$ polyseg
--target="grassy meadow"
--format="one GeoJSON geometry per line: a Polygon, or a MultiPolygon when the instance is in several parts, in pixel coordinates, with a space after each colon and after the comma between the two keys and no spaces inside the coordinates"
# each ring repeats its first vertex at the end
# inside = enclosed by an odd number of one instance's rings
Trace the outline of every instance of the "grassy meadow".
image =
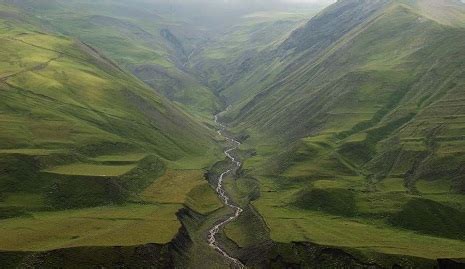
{"type": "MultiPolygon", "coordinates": [[[[127,203],[120,205],[49,212],[33,212],[23,216],[1,220],[0,245],[0,250],[17,251],[41,251],[62,248],[89,246],[132,246],[150,243],[167,244],[178,234],[181,224],[176,214],[185,206],[201,214],[208,214],[222,207],[221,203],[212,189],[204,179],[202,171],[180,170],[178,171],[168,171],[144,190],[137,198],[138,202],[127,203]],[[181,190],[174,186],[182,186],[181,190]]],[[[31,203],[43,202],[41,197],[21,194],[11,194],[0,205],[16,206],[27,205],[31,203]]]]}
{"type": "MultiPolygon", "coordinates": [[[[319,208],[307,208],[295,207],[291,190],[281,195],[275,190],[279,189],[272,180],[263,178],[259,180],[263,187],[262,197],[252,205],[260,212],[271,231],[271,238],[279,242],[309,241],[328,246],[338,246],[363,252],[368,256],[378,253],[412,256],[430,259],[445,258],[459,258],[463,257],[465,242],[455,239],[448,239],[390,226],[385,223],[378,217],[365,217],[364,214],[389,215],[395,206],[400,206],[403,200],[412,199],[405,194],[398,195],[390,193],[375,194],[370,197],[361,197],[356,199],[357,210],[351,213],[352,216],[344,216],[349,212],[345,211],[340,214],[331,210],[331,205],[340,209],[348,201],[339,201],[341,196],[327,199],[325,204],[319,208]],[[400,197],[394,200],[396,196],[400,197]],[[387,200],[383,201],[381,197],[387,200]]],[[[330,193],[336,189],[324,189],[330,193]]]]}
{"type": "Polygon", "coordinates": [[[107,207],[51,212],[38,212],[26,217],[14,218],[1,220],[0,237],[0,249],[11,251],[39,251],[82,246],[131,246],[152,243],[167,244],[177,234],[181,225],[175,214],[183,205],[150,205],[128,204],[123,206],[107,207]]]}
{"type": "MultiPolygon", "coordinates": [[[[228,183],[228,191],[236,195],[235,199],[246,208],[250,200],[250,207],[243,218],[226,226],[225,235],[241,248],[252,248],[270,240],[277,243],[290,244],[297,242],[311,242],[321,246],[341,248],[357,257],[389,267],[401,259],[414,261],[418,259],[434,264],[439,258],[464,258],[465,236],[462,228],[464,224],[465,200],[463,195],[455,193],[450,182],[419,180],[416,184],[417,193],[411,193],[403,178],[388,178],[374,182],[367,179],[363,173],[339,154],[336,145],[322,137],[304,138],[297,147],[292,148],[292,154],[277,155],[266,143],[256,148],[257,154],[245,161],[243,177],[234,182],[228,183]]],[[[247,152],[248,142],[243,147],[247,152]]]]}

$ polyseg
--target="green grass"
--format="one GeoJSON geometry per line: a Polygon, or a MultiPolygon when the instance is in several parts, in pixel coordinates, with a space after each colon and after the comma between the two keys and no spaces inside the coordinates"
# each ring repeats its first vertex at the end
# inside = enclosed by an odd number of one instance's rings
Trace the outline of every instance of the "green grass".
{"type": "Polygon", "coordinates": [[[29,193],[10,193],[12,194],[5,193],[7,194],[2,194],[5,196],[0,203],[0,207],[14,207],[19,208],[36,209],[34,208],[40,209],[44,207],[45,205],[45,200],[43,196],[44,195],[39,194],[29,193]]]}
{"type": "Polygon", "coordinates": [[[127,163],[136,162],[140,161],[146,157],[147,157],[147,154],[141,153],[121,153],[123,154],[106,155],[96,156],[98,157],[89,158],[89,160],[97,162],[106,163],[127,163]]]}
{"type": "Polygon", "coordinates": [[[349,216],[353,216],[356,212],[356,206],[355,193],[349,190],[345,189],[333,189],[329,188],[325,189],[319,189],[315,188],[308,191],[303,191],[297,194],[296,201],[295,199],[294,205],[299,208],[303,209],[321,211],[336,215],[349,216]]]}
{"type": "Polygon", "coordinates": [[[210,168],[211,164],[224,157],[223,151],[218,150],[218,148],[213,147],[205,151],[205,154],[201,155],[191,156],[193,155],[183,157],[173,162],[167,162],[167,166],[173,169],[178,169],[182,170],[186,169],[191,170],[195,170],[201,168],[210,168]]]}
{"type": "Polygon", "coordinates": [[[164,175],[155,181],[143,191],[141,195],[144,200],[149,202],[164,203],[183,203],[186,199],[188,193],[195,187],[204,183],[202,171],[196,170],[168,170],[164,175]]]}
{"type": "MultiPolygon", "coordinates": [[[[231,123],[236,133],[251,136],[241,148],[257,152],[244,162],[243,176],[257,178],[260,186],[260,197],[252,203],[267,224],[272,239],[279,242],[308,241],[323,245],[352,249],[365,254],[363,259],[383,263],[383,254],[408,256],[433,260],[442,257],[464,257],[464,243],[461,229],[464,209],[463,140],[463,83],[465,31],[461,22],[465,18],[463,8],[437,1],[418,1],[420,7],[409,1],[397,1],[385,6],[377,6],[381,1],[361,6],[350,6],[349,2],[340,1],[332,8],[327,10],[296,32],[292,33],[279,49],[270,48],[244,64],[248,74],[236,73],[239,79],[227,85],[223,92],[233,104],[232,109],[224,115],[231,123]],[[379,9],[376,15],[365,13],[370,8],[379,9]]],[[[249,244],[252,237],[243,231],[247,224],[232,224],[225,233],[242,246],[249,244]]],[[[226,49],[212,50],[212,55],[224,58],[226,49]]]]}
{"type": "Polygon", "coordinates": [[[223,207],[222,203],[219,199],[216,193],[210,185],[206,183],[194,187],[187,195],[187,198],[185,202],[185,205],[196,212],[206,215],[218,209],[223,207]]]}
{"type": "Polygon", "coordinates": [[[74,11],[79,1],[67,1],[58,9],[45,8],[40,19],[51,29],[79,38],[103,51],[104,56],[69,38],[39,32],[23,23],[10,28],[3,18],[0,22],[1,57],[0,70],[0,113],[0,164],[5,165],[7,173],[0,176],[0,250],[42,250],[80,246],[136,245],[152,242],[164,244],[172,240],[181,226],[175,213],[190,211],[181,218],[193,241],[188,253],[191,267],[205,266],[203,254],[220,259],[206,246],[205,233],[228,212],[205,179],[204,172],[216,160],[224,157],[215,145],[214,134],[196,122],[195,117],[211,125],[211,114],[220,108],[219,99],[203,83],[220,91],[233,108],[224,116],[239,135],[252,135],[241,148],[245,161],[238,180],[228,180],[225,186],[235,201],[247,210],[220,235],[226,247],[236,252],[239,245],[244,251],[269,245],[271,240],[289,247],[296,242],[306,241],[359,253],[363,260],[384,263],[387,256],[394,255],[400,260],[422,258],[432,261],[438,258],[465,258],[465,242],[462,230],[465,208],[463,166],[463,84],[465,30],[460,28],[464,17],[460,9],[452,10],[448,7],[438,13],[435,8],[396,3],[379,7],[377,1],[344,10],[349,2],[338,1],[344,12],[327,11],[296,32],[287,35],[307,15],[301,12],[253,14],[245,17],[224,36],[206,45],[184,68],[195,67],[198,78],[181,70],[182,58],[159,34],[161,25],[174,25],[188,52],[196,45],[191,33],[182,32],[185,21],[146,13],[140,9],[135,13],[149,15],[148,21],[127,11],[129,5],[121,4],[108,11],[108,3],[87,3],[83,9],[74,11]],[[121,64],[173,102],[166,101],[133,77],[118,70],[106,55],[121,64]],[[372,7],[380,9],[376,17],[364,13],[372,7]],[[63,210],[69,211],[43,212],[39,210],[63,210]],[[143,204],[126,204],[136,200],[143,204]]]}
{"type": "Polygon", "coordinates": [[[225,230],[225,235],[241,248],[252,248],[258,246],[264,242],[269,239],[269,233],[259,214],[251,208],[246,208],[242,215],[238,219],[227,226],[225,230]]]}
{"type": "Polygon", "coordinates": [[[29,251],[46,250],[82,246],[130,246],[148,243],[157,243],[162,244],[170,242],[178,231],[180,224],[175,215],[181,205],[142,205],[131,204],[121,207],[105,207],[77,210],[33,213],[31,217],[25,217],[13,218],[1,221],[0,236],[0,250],[29,251]]]}
{"type": "Polygon", "coordinates": [[[0,66],[2,77],[0,104],[2,127],[0,131],[0,163],[2,167],[0,178],[0,249],[14,251],[41,251],[74,247],[101,246],[132,246],[152,243],[167,244],[177,235],[181,225],[176,215],[182,208],[190,207],[201,213],[207,214],[223,206],[203,178],[202,168],[209,166],[221,153],[215,143],[213,133],[166,99],[158,95],[132,76],[121,71],[111,62],[73,39],[35,31],[36,27],[24,22],[12,24],[1,19],[2,23],[13,25],[10,30],[0,32],[2,62],[0,66]],[[182,194],[170,183],[171,177],[160,178],[165,172],[166,166],[197,169],[195,173],[187,170],[177,183],[184,186],[182,194]],[[155,190],[145,201],[143,190],[155,183],[155,190]],[[135,200],[142,204],[127,203],[135,200]]]}
{"type": "MultiPolygon", "coordinates": [[[[184,207],[190,208],[201,214],[209,214],[223,206],[211,187],[205,180],[203,170],[168,170],[165,174],[151,156],[145,158],[130,166],[132,170],[123,175],[118,175],[102,180],[99,175],[101,171],[108,175],[108,170],[115,172],[115,168],[128,167],[124,165],[114,166],[91,164],[72,166],[64,166],[65,173],[69,174],[70,168],[73,173],[84,174],[80,169],[95,176],[44,174],[53,176],[55,182],[45,197],[39,193],[9,193],[2,195],[0,205],[0,218],[2,223],[0,231],[0,249],[11,251],[39,251],[75,247],[100,246],[131,246],[151,243],[166,244],[174,238],[181,226],[176,214],[184,207]],[[130,197],[133,200],[141,201],[141,204],[127,204],[123,202],[130,197]],[[142,193],[137,194],[147,183],[151,184],[142,193]],[[44,208],[50,210],[50,204],[55,212],[43,212],[44,208]],[[114,206],[93,207],[110,203],[114,206]],[[135,190],[128,196],[127,190],[135,190]],[[63,208],[72,208],[65,211],[59,210],[63,208]],[[124,186],[123,192],[118,186],[124,186]],[[161,178],[160,173],[164,174],[161,178]]],[[[125,162],[142,158],[143,154],[115,154],[89,158],[94,161],[99,160],[103,162],[125,162]]]]}
{"type": "MultiPolygon", "coordinates": [[[[53,212],[30,212],[31,216],[23,215],[11,215],[0,224],[0,250],[42,250],[86,246],[124,246],[151,243],[165,244],[172,240],[181,225],[175,215],[183,206],[203,215],[212,214],[213,218],[204,218],[194,213],[195,221],[201,222],[196,241],[205,244],[205,231],[227,211],[204,179],[204,171],[199,169],[209,166],[219,155],[208,131],[178,109],[179,104],[188,106],[186,110],[196,115],[209,115],[219,108],[218,101],[210,91],[188,75],[176,69],[159,38],[156,27],[143,28],[151,35],[146,41],[131,33],[127,34],[125,27],[142,26],[135,18],[112,17],[98,23],[82,10],[69,17],[66,9],[74,5],[70,0],[56,10],[43,9],[41,14],[49,29],[59,26],[61,32],[73,35],[101,49],[106,55],[129,68],[152,65],[166,72],[157,78],[151,72],[137,76],[153,79],[157,89],[178,103],[174,105],[155,95],[133,78],[116,70],[110,62],[84,46],[70,39],[24,29],[29,35],[17,36],[10,32],[4,36],[9,46],[5,49],[6,67],[2,65],[2,70],[14,75],[7,78],[1,106],[2,120],[8,127],[0,132],[1,146],[8,164],[16,164],[12,173],[0,183],[17,188],[21,179],[27,178],[44,187],[46,195],[14,192],[2,198],[6,206],[24,207],[36,202],[55,210],[66,208],[80,208],[53,212]],[[130,155],[126,152],[142,152],[154,158],[130,155]],[[25,151],[18,157],[19,149],[42,149],[46,151],[25,151]],[[120,206],[89,208],[102,204],[115,204],[120,206]],[[125,204],[129,200],[141,201],[146,204],[125,204]],[[27,172],[27,166],[34,169],[30,176],[27,172]],[[170,81],[162,81],[169,77],[175,77],[170,81]]],[[[263,21],[262,14],[248,20],[261,31],[258,36],[252,33],[234,35],[236,49],[241,53],[249,35],[254,35],[259,42],[252,46],[260,50],[265,30],[253,20],[263,21]]],[[[248,187],[258,187],[249,181],[238,187],[238,196],[248,193],[248,187]]],[[[104,6],[95,5],[91,13],[107,13],[104,6]]],[[[295,20],[295,14],[279,14],[280,20],[295,20]]],[[[280,31],[285,31],[296,25],[294,21],[285,25],[280,31]]],[[[201,245],[203,252],[214,251],[201,245]]],[[[269,29],[279,25],[268,24],[269,29]]]]}
{"type": "Polygon", "coordinates": [[[451,182],[444,180],[439,180],[431,181],[421,180],[415,183],[415,185],[419,192],[423,194],[450,194],[453,189],[452,185],[451,187],[451,182]]]}
{"type": "MultiPolygon", "coordinates": [[[[442,257],[462,257],[465,243],[459,240],[461,235],[455,217],[460,218],[464,203],[461,195],[453,196],[450,192],[451,185],[446,181],[420,181],[416,184],[420,192],[425,194],[425,205],[433,203],[437,207],[422,209],[412,209],[411,204],[418,200],[418,196],[408,194],[404,178],[388,178],[371,183],[361,174],[357,176],[348,176],[345,172],[351,170],[357,173],[362,172],[347,159],[337,153],[337,144],[327,136],[306,138],[282,157],[276,159],[287,164],[280,170],[280,176],[271,176],[264,167],[268,167],[267,163],[274,159],[273,155],[278,149],[271,149],[265,146],[258,147],[258,155],[245,162],[245,170],[255,174],[263,174],[259,177],[260,187],[260,198],[252,203],[264,219],[270,231],[271,239],[279,242],[308,241],[324,245],[347,248],[359,251],[368,259],[383,259],[375,253],[402,255],[431,259],[442,257]],[[431,249],[430,241],[435,241],[433,249],[431,249]],[[443,212],[439,216],[434,212],[443,212]]],[[[247,245],[253,236],[241,235],[241,228],[236,224],[227,229],[228,235],[241,245],[247,245]]]]}
{"type": "MultiPolygon", "coordinates": [[[[436,209],[412,209],[411,203],[417,200],[418,196],[408,194],[402,178],[387,178],[372,185],[361,176],[346,176],[343,169],[327,169],[335,165],[320,165],[329,161],[345,164],[345,159],[340,156],[332,159],[335,145],[326,139],[308,138],[306,143],[292,149],[293,160],[278,178],[265,175],[259,177],[261,194],[258,200],[251,203],[263,217],[270,231],[271,239],[279,242],[288,243],[295,241],[308,241],[323,245],[342,247],[358,251],[367,259],[375,259],[382,263],[384,258],[376,255],[380,253],[390,255],[403,255],[431,259],[442,257],[463,257],[464,242],[460,240],[460,234],[455,217],[460,218],[464,204],[461,194],[454,198],[450,192],[450,184],[435,181],[431,182],[419,181],[417,185],[419,190],[427,195],[426,204],[433,203],[436,209]],[[327,171],[333,171],[332,176],[326,179],[321,175],[327,171]],[[435,210],[440,209],[443,215],[437,215],[435,210]],[[434,247],[428,242],[434,242],[434,247]]],[[[241,245],[247,245],[252,237],[240,232],[240,227],[236,224],[227,229],[227,234],[241,245]]],[[[255,170],[270,160],[262,157],[269,155],[267,148],[258,151],[257,162],[246,162],[245,168],[255,168],[254,173],[262,173],[261,169],[255,170]]],[[[346,167],[354,168],[350,163],[346,163],[346,167]]]]}
{"type": "Polygon", "coordinates": [[[377,189],[378,189],[383,192],[406,192],[407,190],[405,186],[405,180],[402,178],[387,178],[382,180],[378,185],[377,183],[377,189]]]}
{"type": "Polygon", "coordinates": [[[72,38],[38,31],[37,21],[31,17],[27,17],[19,11],[10,11],[17,12],[17,21],[5,16],[0,19],[1,24],[9,25],[8,30],[0,32],[2,62],[0,69],[2,76],[0,99],[1,122],[0,139],[0,162],[5,172],[0,177],[0,190],[6,194],[23,193],[43,195],[48,206],[57,209],[99,205],[111,203],[121,203],[133,193],[138,193],[163,173],[164,164],[185,168],[198,169],[209,166],[220,153],[213,138],[214,133],[188,115],[178,107],[157,94],[134,77],[122,71],[106,57],[72,38]],[[99,182],[97,177],[113,177],[112,180],[99,182]]]}
{"type": "Polygon", "coordinates": [[[304,241],[309,241],[324,245],[349,248],[359,250],[366,253],[375,252],[390,254],[405,255],[432,259],[450,257],[463,257],[465,245],[463,241],[445,239],[431,236],[420,235],[413,232],[393,228],[383,225],[375,225],[356,220],[349,220],[330,215],[326,215],[319,213],[306,213],[285,209],[271,208],[256,203],[260,213],[264,215],[268,226],[270,227],[272,239],[281,242],[304,241]]]}
{"type": "MultiPolygon", "coordinates": [[[[126,142],[148,151],[154,151],[166,158],[172,160],[189,155],[195,155],[197,150],[192,142],[202,140],[202,136],[207,133],[206,129],[197,124],[183,112],[169,104],[131,76],[119,71],[101,55],[97,55],[88,48],[67,38],[35,32],[35,27],[25,24],[16,24],[9,32],[1,33],[4,64],[0,70],[1,74],[12,74],[5,78],[2,94],[2,116],[0,120],[7,126],[0,133],[2,140],[0,147],[4,150],[15,150],[19,144],[23,148],[50,150],[50,146],[54,144],[57,149],[89,146],[89,144],[116,143],[126,142]],[[163,122],[154,123],[153,118],[157,115],[163,117],[163,122]],[[23,35],[17,35],[14,30],[23,31],[23,35]],[[179,128],[179,122],[184,122],[185,127],[179,128]],[[173,133],[168,139],[164,132],[173,133]],[[161,129],[152,128],[159,123],[161,129]]],[[[100,152],[94,155],[101,155],[109,152],[100,152]]],[[[203,148],[208,150],[210,146],[203,148]]]]}
{"type": "Polygon", "coordinates": [[[465,240],[465,234],[463,230],[463,225],[465,225],[465,213],[454,208],[444,205],[440,203],[425,199],[413,199],[403,206],[402,210],[390,218],[389,222],[396,226],[429,234],[455,239],[465,240]]]}
{"type": "Polygon", "coordinates": [[[82,164],[71,164],[69,165],[60,166],[45,170],[45,172],[56,174],[69,175],[92,176],[99,176],[103,177],[120,176],[127,173],[136,167],[136,165],[104,165],[82,164]]]}
{"type": "MultiPolygon", "coordinates": [[[[386,262],[379,254],[408,256],[431,259],[442,257],[463,257],[461,251],[465,246],[456,227],[457,219],[438,216],[433,209],[409,211],[410,204],[417,200],[418,196],[408,194],[404,178],[388,178],[371,183],[361,174],[348,176],[347,171],[361,173],[358,167],[343,156],[337,154],[337,144],[329,137],[308,137],[276,160],[285,164],[281,170],[277,170],[280,176],[272,176],[265,167],[274,166],[274,153],[280,149],[263,146],[257,147],[259,153],[244,163],[247,172],[260,175],[260,194],[258,201],[251,202],[264,219],[270,231],[271,239],[279,242],[288,243],[295,241],[308,241],[323,245],[348,248],[363,253],[365,259],[374,259],[381,263],[386,262]],[[430,241],[435,241],[434,246],[431,250],[430,241]],[[427,223],[441,223],[441,225],[430,225],[427,223]],[[422,217],[415,217],[417,212],[422,217]],[[394,225],[393,219],[399,220],[394,225]]],[[[425,203],[434,203],[445,215],[461,217],[464,203],[461,195],[452,196],[449,184],[445,181],[418,181],[418,190],[426,195],[427,199],[425,203]]],[[[226,233],[241,246],[248,245],[254,237],[243,232],[241,227],[246,225],[231,224],[226,233]]],[[[246,142],[245,147],[252,145],[246,142]]]]}
{"type": "MultiPolygon", "coordinates": [[[[369,218],[339,216],[318,211],[286,206],[292,199],[289,192],[277,192],[273,180],[266,178],[260,178],[262,189],[260,198],[252,203],[263,217],[271,232],[271,238],[279,242],[309,241],[324,245],[345,247],[359,250],[366,253],[379,253],[405,255],[432,259],[442,257],[463,257],[463,250],[465,246],[465,241],[453,240],[425,235],[412,231],[395,228],[382,221],[369,218]]],[[[390,209],[395,207],[387,201],[383,201],[379,197],[373,200],[379,202],[379,210],[383,210],[386,215],[390,209]]],[[[403,206],[409,199],[403,202],[394,196],[387,194],[383,199],[391,200],[400,202],[399,207],[403,206]]],[[[363,205],[357,204],[357,214],[366,210],[363,205]]],[[[328,202],[323,206],[329,206],[335,204],[333,200],[328,202]]],[[[364,201],[357,197],[357,201],[364,201]]],[[[411,220],[416,219],[412,215],[411,220]]],[[[422,223],[428,223],[426,219],[422,223]]]]}
{"type": "MultiPolygon", "coordinates": [[[[154,4],[139,0],[134,6],[126,3],[109,3],[103,2],[87,4],[77,1],[60,2],[60,9],[46,8],[40,9],[40,4],[33,10],[40,13],[39,20],[52,30],[68,36],[73,36],[91,45],[132,73],[169,99],[180,104],[180,106],[200,119],[205,120],[213,114],[220,107],[220,101],[209,89],[202,85],[200,79],[186,72],[179,67],[188,55],[178,55],[176,51],[178,48],[172,46],[159,32],[163,29],[168,29],[174,18],[176,24],[183,25],[187,23],[185,17],[175,18],[170,15],[155,16],[148,11],[158,7],[154,4]]],[[[190,37],[185,37],[185,32],[174,32],[182,42],[186,54],[190,52],[190,37]]],[[[30,8],[30,6],[23,6],[23,8],[30,8]]]]}
{"type": "Polygon", "coordinates": [[[183,204],[189,208],[201,214],[207,214],[220,208],[224,206],[223,205],[212,188],[205,179],[203,171],[199,170],[168,170],[165,174],[153,183],[141,193],[141,197],[144,201],[149,202],[165,204],[172,204],[174,203],[183,204]]]}
{"type": "MultiPolygon", "coordinates": [[[[222,154],[214,139],[214,133],[185,112],[179,104],[174,104],[155,92],[133,76],[122,71],[107,57],[112,55],[106,51],[104,56],[71,37],[41,32],[32,24],[41,25],[36,20],[17,11],[19,20],[14,22],[5,17],[0,18],[0,55],[2,59],[0,66],[0,168],[0,251],[43,251],[76,247],[100,246],[104,247],[145,245],[150,243],[167,244],[177,235],[181,226],[177,213],[182,209],[189,208],[207,215],[223,206],[203,177],[202,169],[211,165],[222,154]],[[176,186],[170,186],[170,177],[161,177],[168,168],[187,169],[176,183],[184,187],[180,193],[176,192],[176,186]],[[154,195],[147,199],[143,196],[146,189],[154,195]]],[[[129,43],[135,45],[118,62],[130,63],[147,61],[167,68],[166,55],[157,51],[146,51],[130,39],[123,43],[115,43],[114,53],[118,53],[129,43]]],[[[110,41],[111,37],[103,36],[102,42],[110,41]]],[[[107,33],[111,36],[120,35],[114,31],[107,33]]],[[[71,27],[63,21],[63,28],[71,27]]],[[[212,106],[208,101],[204,106],[212,106]]]]}
{"type": "Polygon", "coordinates": [[[45,156],[58,153],[63,153],[62,150],[56,149],[23,149],[20,148],[16,149],[4,149],[0,150],[0,154],[16,154],[34,156],[45,156]]]}

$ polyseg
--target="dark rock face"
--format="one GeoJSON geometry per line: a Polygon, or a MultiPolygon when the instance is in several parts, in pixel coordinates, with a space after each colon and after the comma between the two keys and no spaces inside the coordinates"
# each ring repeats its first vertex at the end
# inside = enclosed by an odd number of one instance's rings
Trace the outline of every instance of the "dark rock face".
{"type": "Polygon", "coordinates": [[[373,269],[378,269],[383,267],[375,263],[364,262],[350,254],[342,250],[338,249],[320,246],[311,243],[303,242],[297,242],[288,244],[274,243],[272,247],[268,246],[267,257],[263,260],[263,253],[261,254],[262,258],[260,259],[250,259],[251,264],[255,262],[258,264],[253,264],[252,267],[263,268],[350,268],[373,269]]]}
{"type": "Polygon", "coordinates": [[[463,260],[445,259],[438,259],[438,268],[441,269],[465,269],[465,261],[463,260]]]}
{"type": "Polygon", "coordinates": [[[30,252],[15,253],[7,252],[0,253],[0,266],[3,268],[174,268],[173,256],[169,250],[169,245],[148,244],[134,247],[84,247],[64,249],[36,253],[30,252]]]}
{"type": "MultiPolygon", "coordinates": [[[[165,269],[178,268],[184,268],[189,257],[185,256],[189,249],[192,245],[192,241],[186,228],[182,226],[175,238],[169,244],[149,244],[133,246],[78,247],[39,252],[28,252],[0,251],[0,268],[32,268],[36,269],[57,268],[113,268],[117,269],[130,268],[161,268],[165,269]]],[[[178,212],[178,217],[181,219],[191,212],[185,209],[178,212]]]]}
{"type": "MultiPolygon", "coordinates": [[[[373,261],[369,261],[355,253],[346,250],[323,246],[308,242],[277,243],[270,241],[265,244],[248,249],[248,248],[240,249],[247,267],[254,268],[340,268],[348,269],[352,268],[363,269],[374,269],[391,268],[395,269],[420,268],[438,268],[438,263],[434,260],[422,259],[418,258],[392,255],[386,255],[382,258],[386,261],[380,263],[373,261]],[[256,248],[261,246],[261,250],[256,248]]],[[[465,268],[465,267],[446,267],[449,266],[464,266],[460,263],[453,263],[458,261],[443,260],[439,262],[439,268],[465,268]]]]}

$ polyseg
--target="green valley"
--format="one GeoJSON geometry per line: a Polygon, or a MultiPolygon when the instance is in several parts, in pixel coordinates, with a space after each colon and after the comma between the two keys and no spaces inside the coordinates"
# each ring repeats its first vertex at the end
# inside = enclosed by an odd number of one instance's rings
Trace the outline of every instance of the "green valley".
{"type": "Polygon", "coordinates": [[[456,0],[422,0],[256,1],[84,0],[4,0],[0,2],[0,262],[1,268],[462,268],[465,263],[465,53],[465,2],[456,0]]]}

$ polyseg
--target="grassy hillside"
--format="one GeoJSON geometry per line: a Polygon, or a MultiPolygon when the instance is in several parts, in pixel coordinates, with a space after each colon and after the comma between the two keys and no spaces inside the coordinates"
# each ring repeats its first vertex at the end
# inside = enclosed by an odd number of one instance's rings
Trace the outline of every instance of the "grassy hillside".
{"type": "Polygon", "coordinates": [[[239,64],[253,55],[277,44],[290,32],[321,8],[317,6],[309,6],[297,10],[286,6],[268,7],[258,4],[250,3],[248,8],[234,5],[223,5],[212,2],[199,5],[195,3],[180,3],[160,1],[145,1],[141,0],[129,2],[123,0],[101,1],[42,1],[16,0],[14,3],[36,17],[51,30],[78,38],[100,50],[167,98],[178,103],[190,113],[208,122],[212,113],[219,111],[223,103],[217,92],[247,73],[246,66],[239,64]]]}
{"type": "Polygon", "coordinates": [[[123,71],[118,65],[94,48],[80,41],[65,36],[52,34],[39,27],[40,23],[15,7],[1,4],[0,17],[0,116],[1,128],[0,135],[0,251],[40,251],[61,248],[95,246],[131,246],[150,243],[167,244],[178,234],[181,226],[177,213],[188,208],[206,215],[222,205],[203,177],[204,169],[222,156],[211,131],[131,75],[123,71]],[[173,190],[168,182],[176,179],[186,186],[181,190],[173,190]],[[155,189],[156,199],[145,196],[155,189]],[[170,197],[174,200],[166,201],[162,198],[170,197]]]}
{"type": "Polygon", "coordinates": [[[192,40],[200,39],[203,32],[188,24],[189,20],[180,16],[173,16],[162,6],[146,1],[129,2],[116,0],[109,1],[47,1],[38,1],[20,0],[13,3],[39,20],[50,30],[76,38],[98,49],[108,57],[149,85],[158,93],[179,104],[192,114],[207,119],[220,108],[220,101],[207,87],[203,86],[187,67],[188,57],[192,49],[192,40]]]}
{"type": "Polygon", "coordinates": [[[340,0],[309,20],[315,10],[261,10],[222,9],[215,2],[204,6],[158,1],[70,1],[14,0],[0,6],[0,119],[3,127],[0,131],[0,267],[45,265],[52,266],[164,267],[223,268],[228,262],[206,243],[208,231],[232,212],[220,202],[210,185],[229,167],[228,161],[215,162],[223,158],[214,133],[196,120],[211,123],[211,115],[222,107],[221,97],[231,107],[221,116],[243,143],[236,154],[243,164],[234,181],[229,174],[224,186],[233,201],[245,211],[218,234],[218,241],[228,253],[253,268],[379,268],[427,268],[437,266],[437,259],[465,259],[465,199],[464,152],[465,5],[454,0],[340,0]]]}
{"type": "Polygon", "coordinates": [[[256,178],[261,188],[261,196],[252,204],[263,217],[273,240],[279,242],[308,241],[324,245],[344,247],[369,259],[386,262],[386,255],[402,255],[433,260],[444,257],[463,257],[464,235],[457,226],[465,211],[465,199],[463,195],[463,127],[461,122],[463,102],[465,31],[463,27],[463,5],[455,1],[348,1],[341,1],[328,8],[293,33],[275,49],[249,60],[251,71],[224,91],[232,103],[232,110],[225,115],[240,136],[248,139],[243,146],[244,156],[254,155],[244,163],[244,176],[256,178]],[[431,240],[435,240],[434,246],[442,246],[432,250],[431,240]]]}

